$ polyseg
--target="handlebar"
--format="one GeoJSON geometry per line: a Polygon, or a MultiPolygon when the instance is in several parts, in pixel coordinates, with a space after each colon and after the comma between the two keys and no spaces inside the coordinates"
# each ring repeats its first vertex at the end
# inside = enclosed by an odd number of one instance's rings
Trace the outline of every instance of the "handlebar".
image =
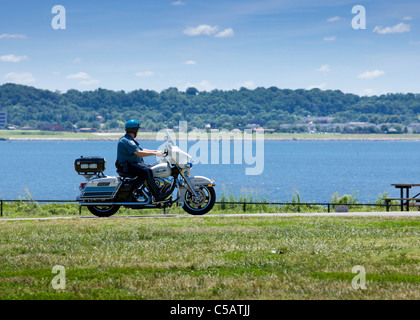
{"type": "Polygon", "coordinates": [[[162,153],[162,157],[164,157],[168,156],[169,152],[168,148],[166,147],[160,152],[162,153]]]}

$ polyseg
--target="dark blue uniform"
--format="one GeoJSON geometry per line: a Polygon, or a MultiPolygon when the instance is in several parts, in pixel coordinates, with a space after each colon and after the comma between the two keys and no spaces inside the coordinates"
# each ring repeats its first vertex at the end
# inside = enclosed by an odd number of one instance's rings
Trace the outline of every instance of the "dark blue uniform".
{"type": "Polygon", "coordinates": [[[144,159],[134,154],[136,153],[134,152],[143,150],[139,145],[139,143],[128,133],[119,140],[117,150],[117,159],[116,163],[117,171],[131,175],[137,177],[138,186],[140,186],[143,181],[147,180],[149,185],[152,186],[152,191],[155,191],[155,183],[153,177],[153,173],[150,165],[144,163],[144,159]]]}
{"type": "Polygon", "coordinates": [[[139,144],[132,136],[127,133],[127,134],[120,139],[118,143],[117,158],[117,162],[120,163],[129,162],[138,163],[142,163],[144,162],[143,158],[138,156],[134,154],[136,151],[143,150],[139,145],[139,144]]]}

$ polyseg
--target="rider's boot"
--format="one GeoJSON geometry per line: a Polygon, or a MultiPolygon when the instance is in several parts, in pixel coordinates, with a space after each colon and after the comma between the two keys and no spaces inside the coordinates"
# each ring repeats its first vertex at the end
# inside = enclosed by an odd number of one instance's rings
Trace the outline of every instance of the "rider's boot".
{"type": "Polygon", "coordinates": [[[142,197],[142,193],[141,191],[140,193],[140,189],[142,185],[143,185],[145,181],[143,180],[141,180],[136,183],[137,184],[133,187],[132,191],[133,190],[131,194],[132,195],[132,199],[131,200],[135,202],[144,202],[144,198],[143,197],[140,198],[141,195],[142,197]]]}
{"type": "Polygon", "coordinates": [[[165,192],[164,193],[160,192],[156,185],[154,181],[150,183],[148,179],[146,182],[149,189],[153,195],[156,201],[160,201],[164,200],[172,194],[172,190],[168,190],[165,192]]]}

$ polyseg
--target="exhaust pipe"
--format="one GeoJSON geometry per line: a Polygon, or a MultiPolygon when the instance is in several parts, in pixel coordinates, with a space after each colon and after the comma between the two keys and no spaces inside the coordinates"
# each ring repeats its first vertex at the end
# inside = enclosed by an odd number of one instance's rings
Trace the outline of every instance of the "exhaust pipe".
{"type": "Polygon", "coordinates": [[[129,205],[131,206],[136,205],[149,206],[153,206],[153,205],[147,202],[111,202],[107,203],[103,202],[97,202],[99,203],[91,202],[87,203],[83,202],[84,203],[79,203],[80,206],[115,206],[113,205],[124,206],[129,205]]]}

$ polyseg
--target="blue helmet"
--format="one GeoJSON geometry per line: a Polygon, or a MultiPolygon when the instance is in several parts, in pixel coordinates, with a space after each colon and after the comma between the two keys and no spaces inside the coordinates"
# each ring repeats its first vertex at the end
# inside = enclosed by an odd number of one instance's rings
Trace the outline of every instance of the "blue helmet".
{"type": "Polygon", "coordinates": [[[132,120],[134,119],[127,121],[125,126],[126,132],[137,132],[140,127],[140,123],[136,120],[132,120]]]}

